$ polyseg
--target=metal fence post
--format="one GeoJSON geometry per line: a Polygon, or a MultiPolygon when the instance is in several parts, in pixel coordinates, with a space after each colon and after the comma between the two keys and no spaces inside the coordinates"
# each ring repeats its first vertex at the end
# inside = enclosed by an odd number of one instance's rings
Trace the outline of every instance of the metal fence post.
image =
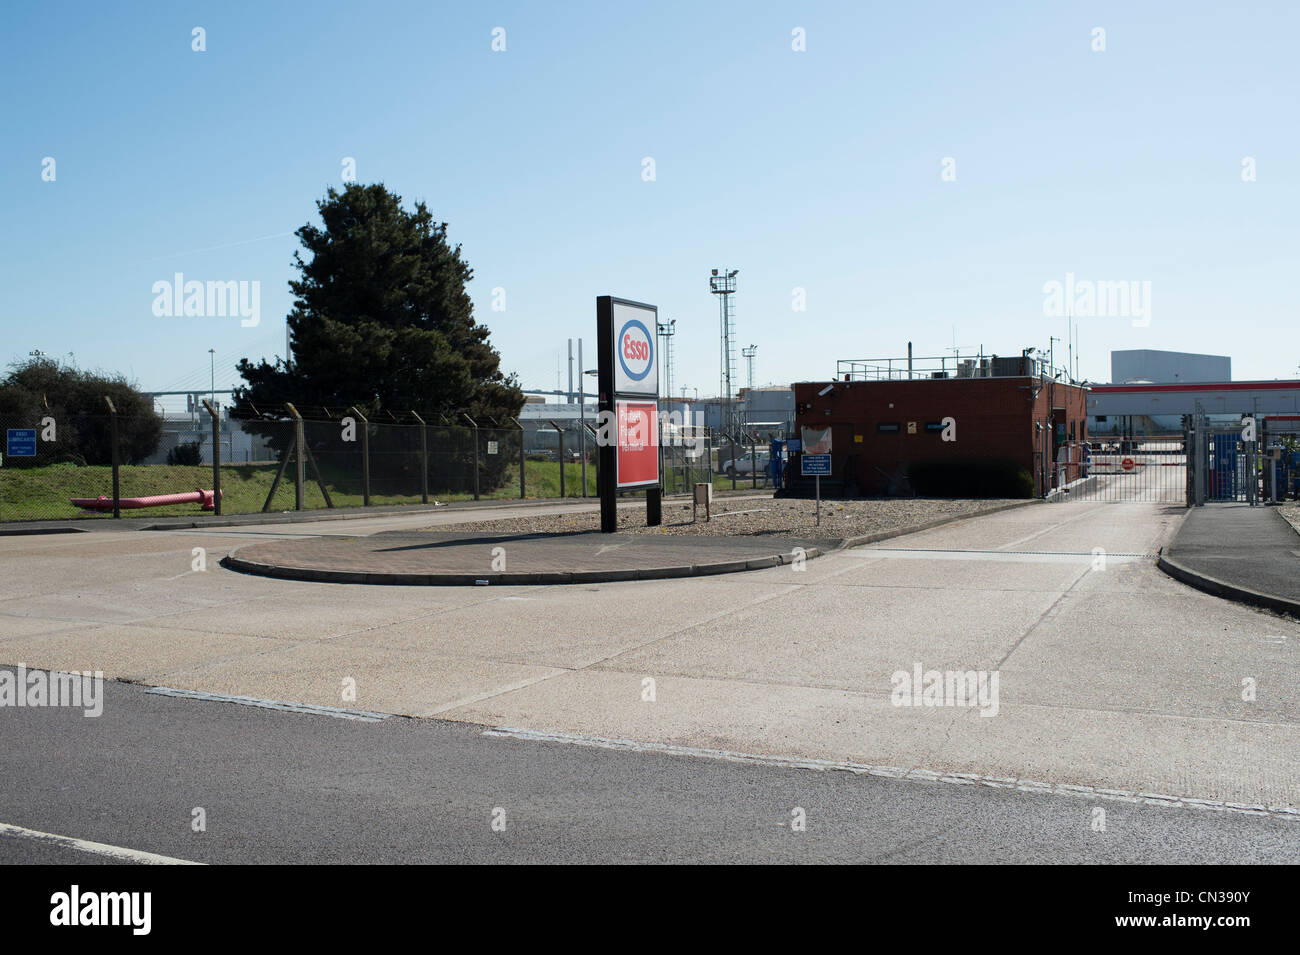
{"type": "Polygon", "coordinates": [[[295,413],[294,417],[295,429],[295,511],[303,511],[305,504],[305,426],[302,417],[295,413]]]}
{"type": "Polygon", "coordinates": [[[517,418],[512,418],[508,419],[513,421],[519,429],[519,448],[520,500],[525,499],[525,437],[524,428],[517,418]]]}
{"type": "Polygon", "coordinates": [[[370,483],[369,450],[368,419],[353,405],[349,410],[362,422],[362,471],[363,493],[363,506],[370,506],[370,483]]]}
{"type": "Polygon", "coordinates": [[[468,420],[473,428],[474,438],[474,473],[473,477],[474,493],[474,501],[480,500],[480,478],[479,474],[480,464],[479,439],[479,427],[475,421],[467,414],[462,412],[462,416],[468,420]]]}
{"type": "Polygon", "coordinates": [[[213,497],[214,515],[221,516],[221,499],[222,495],[220,483],[220,420],[218,410],[206,399],[202,399],[202,403],[210,415],[212,422],[213,444],[212,464],[213,476],[213,497]]]}
{"type": "Polygon", "coordinates": [[[558,423],[552,420],[550,423],[556,429],[558,438],[559,477],[560,489],[560,498],[566,497],[565,482],[564,439],[564,432],[558,423]]]}
{"type": "Polygon", "coordinates": [[[419,422],[421,446],[421,496],[422,504],[428,504],[428,459],[427,436],[427,427],[425,422],[415,411],[411,411],[412,416],[419,422]]]}
{"type": "Polygon", "coordinates": [[[111,466],[112,470],[112,485],[113,515],[114,519],[120,519],[120,494],[119,471],[120,463],[118,419],[115,407],[109,396],[104,396],[110,415],[111,466]]]}

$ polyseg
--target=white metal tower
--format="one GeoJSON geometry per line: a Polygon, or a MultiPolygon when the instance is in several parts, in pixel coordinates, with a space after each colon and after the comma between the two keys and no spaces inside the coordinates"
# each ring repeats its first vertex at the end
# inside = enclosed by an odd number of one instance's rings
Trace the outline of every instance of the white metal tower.
{"type": "Polygon", "coordinates": [[[720,397],[724,399],[723,428],[728,437],[735,434],[732,402],[733,394],[733,382],[736,375],[734,294],[736,289],[735,277],[739,270],[715,270],[711,272],[710,285],[712,293],[719,296],[721,349],[720,366],[720,397]]]}

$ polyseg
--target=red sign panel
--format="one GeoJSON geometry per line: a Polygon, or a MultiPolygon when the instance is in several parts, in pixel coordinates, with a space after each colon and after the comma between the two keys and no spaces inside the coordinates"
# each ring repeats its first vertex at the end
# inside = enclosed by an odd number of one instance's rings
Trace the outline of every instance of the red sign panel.
{"type": "Polygon", "coordinates": [[[657,403],[653,402],[625,401],[615,401],[617,422],[616,483],[618,489],[657,485],[660,479],[659,470],[657,403]]]}

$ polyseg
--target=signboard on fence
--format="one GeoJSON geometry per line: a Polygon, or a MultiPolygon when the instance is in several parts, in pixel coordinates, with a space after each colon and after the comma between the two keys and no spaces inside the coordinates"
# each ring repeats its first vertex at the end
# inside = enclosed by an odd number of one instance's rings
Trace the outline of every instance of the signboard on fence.
{"type": "Polygon", "coordinates": [[[36,429],[7,429],[6,453],[11,456],[19,457],[36,456],[36,429]]]}

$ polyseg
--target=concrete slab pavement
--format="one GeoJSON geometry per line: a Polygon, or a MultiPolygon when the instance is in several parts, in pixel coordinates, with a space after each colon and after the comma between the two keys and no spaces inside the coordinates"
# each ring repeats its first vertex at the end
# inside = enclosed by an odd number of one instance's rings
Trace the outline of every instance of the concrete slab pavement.
{"type": "Polygon", "coordinates": [[[1300,695],[1295,692],[1300,625],[1206,596],[1167,578],[1146,558],[1170,538],[1183,512],[1153,505],[1053,504],[1004,512],[813,560],[800,572],[786,566],[721,577],[541,588],[370,588],[280,581],[224,572],[215,560],[272,528],[98,535],[80,535],[0,539],[0,560],[16,571],[0,585],[0,662],[81,670],[102,662],[105,673],[156,684],[573,734],[1113,788],[1291,807],[1300,793],[1300,695]],[[918,664],[928,668],[997,671],[1001,680],[996,718],[970,708],[894,706],[890,676],[918,664]],[[205,548],[208,571],[189,572],[193,547],[205,548]],[[1240,699],[1245,677],[1258,684],[1255,702],[1240,699]],[[358,698],[342,700],[339,686],[354,678],[358,698]]]}

